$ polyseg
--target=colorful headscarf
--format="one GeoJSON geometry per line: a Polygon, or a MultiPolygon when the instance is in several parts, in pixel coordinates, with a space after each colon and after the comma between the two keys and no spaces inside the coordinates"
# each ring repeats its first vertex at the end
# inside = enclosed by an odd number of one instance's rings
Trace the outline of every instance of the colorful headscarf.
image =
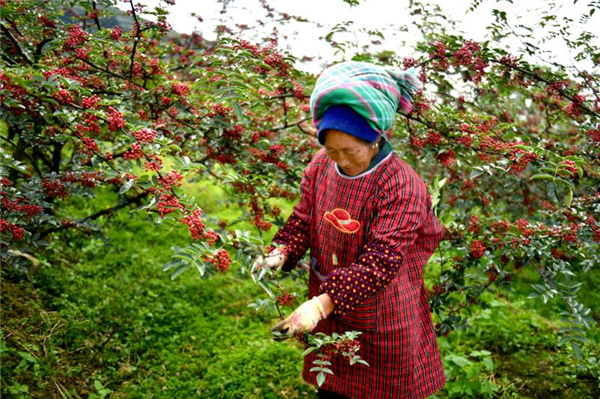
{"type": "Polygon", "coordinates": [[[380,134],[390,134],[394,126],[396,112],[400,106],[406,114],[412,111],[413,95],[423,87],[414,70],[396,71],[365,62],[347,61],[335,65],[325,70],[318,79],[310,99],[310,105],[314,125],[319,129],[321,120],[324,113],[329,107],[336,105],[344,105],[349,106],[368,121],[369,125],[380,134]]]}

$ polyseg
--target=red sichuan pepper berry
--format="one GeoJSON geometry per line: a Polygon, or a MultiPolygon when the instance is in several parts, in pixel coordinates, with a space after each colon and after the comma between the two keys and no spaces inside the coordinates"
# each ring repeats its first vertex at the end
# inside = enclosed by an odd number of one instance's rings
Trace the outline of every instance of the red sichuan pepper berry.
{"type": "Polygon", "coordinates": [[[117,26],[115,26],[111,32],[110,36],[111,38],[112,39],[116,41],[120,39],[124,31],[117,26]]]}
{"type": "Polygon", "coordinates": [[[66,189],[64,185],[61,181],[57,180],[51,180],[46,179],[42,182],[42,186],[47,196],[52,197],[52,198],[57,197],[61,199],[65,199],[69,194],[66,189]]]}
{"type": "Polygon", "coordinates": [[[183,218],[181,222],[188,225],[193,240],[201,240],[204,236],[204,221],[201,216],[202,212],[198,207],[192,211],[192,213],[183,218]]]}
{"type": "Polygon", "coordinates": [[[0,233],[4,233],[8,231],[10,231],[12,236],[10,241],[17,241],[23,238],[25,230],[21,227],[15,224],[9,222],[4,219],[0,219],[0,233]]]}
{"type": "Polygon", "coordinates": [[[97,95],[93,94],[95,95],[93,95],[89,97],[83,97],[81,102],[81,106],[84,108],[88,109],[92,108],[96,109],[97,107],[97,103],[101,101],[101,98],[97,95]]]}
{"type": "Polygon", "coordinates": [[[204,238],[207,242],[209,246],[210,246],[214,245],[217,241],[218,237],[218,235],[214,230],[210,229],[211,230],[206,230],[204,234],[204,238]]]}
{"type": "Polygon", "coordinates": [[[113,108],[109,106],[107,114],[107,118],[109,122],[109,130],[114,131],[115,131],[124,127],[125,125],[125,120],[123,116],[120,112],[113,108]]]}
{"type": "Polygon", "coordinates": [[[164,216],[177,210],[184,210],[184,206],[180,203],[177,197],[171,194],[161,194],[160,198],[156,207],[156,208],[159,213],[161,218],[164,218],[164,216]]]}
{"type": "Polygon", "coordinates": [[[296,298],[296,296],[292,293],[287,292],[289,291],[284,291],[281,295],[277,296],[276,299],[280,306],[285,307],[292,307],[296,298]]]}
{"type": "Polygon", "coordinates": [[[143,143],[143,142],[152,143],[155,137],[156,133],[156,132],[148,128],[143,128],[133,133],[136,140],[137,141],[143,143]]]}
{"type": "Polygon", "coordinates": [[[209,257],[208,261],[214,265],[218,272],[224,273],[229,269],[231,262],[229,255],[225,249],[221,249],[213,256],[209,257]]]}
{"type": "Polygon", "coordinates": [[[470,247],[471,255],[476,259],[480,259],[483,255],[486,249],[487,249],[483,242],[479,240],[473,240],[470,245],[470,247]]]}
{"type": "Polygon", "coordinates": [[[74,100],[73,97],[69,91],[65,89],[61,89],[61,90],[54,94],[54,98],[62,105],[73,103],[74,100]]]}

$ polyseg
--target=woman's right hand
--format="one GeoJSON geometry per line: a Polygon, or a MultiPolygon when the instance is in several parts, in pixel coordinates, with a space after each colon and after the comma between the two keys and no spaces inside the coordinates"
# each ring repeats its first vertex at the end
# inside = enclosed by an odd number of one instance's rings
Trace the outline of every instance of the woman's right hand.
{"type": "Polygon", "coordinates": [[[284,252],[277,248],[275,248],[268,254],[264,256],[260,256],[256,258],[254,262],[253,269],[254,269],[259,265],[268,269],[275,271],[282,267],[285,262],[287,257],[284,252]]]}
{"type": "Polygon", "coordinates": [[[312,299],[305,302],[284,320],[272,327],[271,332],[278,333],[274,338],[277,340],[296,336],[301,333],[309,332],[313,330],[319,322],[327,317],[323,306],[319,298],[313,297],[312,299]]]}

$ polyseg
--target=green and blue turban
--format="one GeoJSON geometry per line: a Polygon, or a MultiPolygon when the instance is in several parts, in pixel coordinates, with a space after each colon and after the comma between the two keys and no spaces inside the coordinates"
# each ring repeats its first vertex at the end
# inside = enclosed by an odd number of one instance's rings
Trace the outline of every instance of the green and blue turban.
{"type": "Polygon", "coordinates": [[[331,107],[340,106],[345,106],[350,108],[365,119],[371,128],[380,135],[390,134],[394,126],[396,111],[401,107],[405,113],[410,113],[413,108],[413,95],[420,90],[422,86],[414,69],[403,71],[396,71],[365,62],[347,61],[335,65],[327,69],[319,76],[310,99],[310,107],[314,125],[319,131],[319,142],[323,143],[323,139],[321,126],[325,112],[331,107]]]}

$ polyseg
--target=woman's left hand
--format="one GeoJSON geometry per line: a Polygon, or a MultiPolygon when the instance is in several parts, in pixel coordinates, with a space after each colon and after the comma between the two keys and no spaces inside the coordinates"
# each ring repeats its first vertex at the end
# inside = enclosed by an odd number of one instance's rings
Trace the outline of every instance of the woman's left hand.
{"type": "Polygon", "coordinates": [[[305,302],[299,307],[289,316],[284,320],[272,327],[271,332],[279,332],[281,337],[292,337],[297,335],[300,333],[309,332],[313,330],[319,322],[327,317],[322,303],[317,297],[313,297],[312,299],[305,302]]]}

